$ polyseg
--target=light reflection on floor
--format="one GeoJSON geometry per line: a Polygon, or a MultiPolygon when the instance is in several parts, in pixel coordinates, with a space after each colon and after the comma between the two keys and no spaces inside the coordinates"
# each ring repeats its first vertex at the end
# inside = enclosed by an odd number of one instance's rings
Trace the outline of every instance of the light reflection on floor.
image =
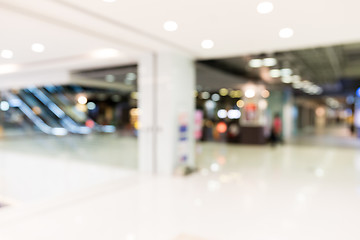
{"type": "MultiPolygon", "coordinates": [[[[284,145],[273,148],[269,146],[251,146],[203,143],[197,146],[199,172],[186,178],[159,176],[154,177],[135,174],[130,174],[123,178],[70,195],[59,200],[52,200],[42,204],[33,204],[31,208],[16,207],[0,210],[0,239],[11,240],[29,239],[44,240],[112,239],[129,240],[188,240],[192,239],[211,240],[299,240],[338,239],[358,240],[360,236],[358,225],[360,218],[360,151],[356,148],[345,148],[329,146],[284,145]]],[[[119,167],[109,167],[116,173],[119,167]]],[[[128,146],[137,142],[128,141],[128,146]]]]}
{"type": "Polygon", "coordinates": [[[12,205],[42,201],[87,189],[102,184],[123,179],[133,175],[137,166],[136,157],[136,148],[137,142],[135,138],[120,138],[114,135],[96,135],[94,136],[70,136],[62,138],[38,136],[31,138],[27,138],[5,139],[0,142],[0,202],[4,202],[12,205]]]}

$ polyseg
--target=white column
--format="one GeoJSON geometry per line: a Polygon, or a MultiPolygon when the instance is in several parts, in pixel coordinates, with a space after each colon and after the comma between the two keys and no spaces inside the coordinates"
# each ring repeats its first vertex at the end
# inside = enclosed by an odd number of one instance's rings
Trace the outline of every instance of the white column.
{"type": "Polygon", "coordinates": [[[283,139],[286,141],[290,140],[293,136],[294,130],[294,113],[293,115],[294,107],[294,101],[292,93],[290,90],[285,90],[283,98],[285,103],[283,107],[283,139]]]}
{"type": "Polygon", "coordinates": [[[194,121],[195,101],[194,97],[195,81],[195,66],[193,60],[189,57],[178,54],[170,53],[161,53],[144,55],[139,62],[139,79],[138,83],[139,93],[140,124],[139,137],[139,167],[141,171],[149,173],[172,174],[177,166],[181,165],[194,166],[194,121]],[[183,126],[181,133],[180,126],[183,126]]]}

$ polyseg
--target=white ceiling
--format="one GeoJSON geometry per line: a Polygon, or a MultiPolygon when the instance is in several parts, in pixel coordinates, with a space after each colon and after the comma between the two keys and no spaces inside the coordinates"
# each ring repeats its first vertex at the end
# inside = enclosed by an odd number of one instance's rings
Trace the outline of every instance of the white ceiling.
{"type": "Polygon", "coordinates": [[[262,1],[246,0],[118,0],[114,3],[106,3],[100,0],[0,0],[0,49],[10,49],[14,51],[15,57],[11,60],[0,59],[0,64],[14,63],[29,67],[50,64],[56,65],[62,63],[62,68],[71,68],[64,65],[64,61],[89,62],[93,65],[105,63],[100,61],[90,60],[87,54],[95,49],[106,48],[116,48],[126,55],[114,60],[110,64],[135,62],[138,54],[145,51],[164,51],[170,48],[185,52],[197,58],[206,59],[273,51],[360,41],[360,34],[358,30],[360,2],[353,0],[332,1],[326,0],[272,0],[276,9],[268,15],[261,15],[256,12],[256,5],[262,1]],[[291,39],[280,39],[277,34],[282,27],[292,27],[296,34],[291,39]],[[170,33],[163,30],[162,26],[165,20],[175,20],[179,25],[178,31],[170,33]],[[43,43],[46,47],[46,52],[39,54],[31,52],[30,47],[33,42],[43,43]],[[211,39],[215,41],[215,48],[208,50],[201,49],[200,44],[203,39],[211,39]]]}

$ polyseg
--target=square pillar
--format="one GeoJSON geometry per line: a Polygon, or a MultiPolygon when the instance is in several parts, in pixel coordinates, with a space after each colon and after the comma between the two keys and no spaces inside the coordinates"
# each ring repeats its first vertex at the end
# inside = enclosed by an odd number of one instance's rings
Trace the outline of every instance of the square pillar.
{"type": "Polygon", "coordinates": [[[195,65],[193,59],[180,54],[168,53],[161,53],[159,54],[146,54],[140,59],[139,66],[139,79],[138,83],[139,95],[139,108],[140,112],[139,119],[140,126],[139,133],[139,167],[142,172],[164,174],[172,174],[177,166],[194,166],[194,147],[195,143],[194,132],[194,123],[195,101],[194,97],[195,83],[195,65]]]}

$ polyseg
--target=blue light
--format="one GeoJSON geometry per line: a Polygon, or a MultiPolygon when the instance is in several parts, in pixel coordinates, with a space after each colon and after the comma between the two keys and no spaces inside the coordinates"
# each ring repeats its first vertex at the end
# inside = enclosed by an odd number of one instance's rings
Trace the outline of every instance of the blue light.
{"type": "Polygon", "coordinates": [[[360,97],[360,87],[359,87],[356,92],[357,97],[360,97]]]}

